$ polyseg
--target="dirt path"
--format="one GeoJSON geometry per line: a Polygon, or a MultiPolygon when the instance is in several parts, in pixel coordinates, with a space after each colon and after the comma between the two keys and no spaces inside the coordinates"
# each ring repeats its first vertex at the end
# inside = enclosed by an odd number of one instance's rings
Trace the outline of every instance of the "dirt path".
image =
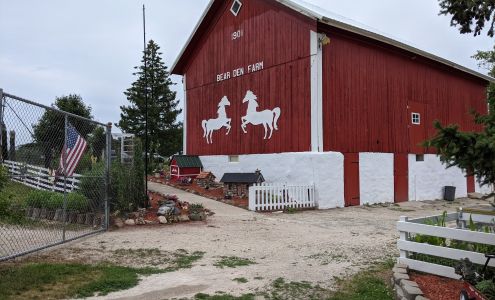
{"type": "Polygon", "coordinates": [[[460,206],[469,206],[487,202],[466,200],[449,203],[442,201],[404,203],[400,206],[378,207],[357,207],[319,211],[310,211],[294,214],[264,214],[254,213],[159,184],[150,183],[149,188],[154,191],[178,195],[180,199],[194,203],[202,203],[216,214],[205,222],[191,223],[157,227],[136,227],[113,231],[93,237],[41,255],[45,259],[49,258],[90,262],[111,261],[132,266],[160,265],[159,257],[152,256],[146,261],[136,259],[132,255],[115,257],[115,251],[121,249],[158,249],[164,252],[173,252],[183,248],[190,253],[197,251],[205,252],[204,257],[191,268],[163,274],[145,277],[137,287],[108,295],[104,299],[158,299],[191,297],[199,292],[213,294],[220,291],[237,295],[261,289],[279,277],[292,281],[308,281],[330,289],[334,286],[335,278],[349,275],[366,266],[397,254],[395,223],[402,214],[412,217],[438,214],[445,210],[453,211],[460,206]],[[233,256],[250,259],[257,264],[235,268],[220,268],[213,265],[223,256],[233,256]],[[240,283],[232,279],[241,277],[248,279],[248,283],[240,283]]]}

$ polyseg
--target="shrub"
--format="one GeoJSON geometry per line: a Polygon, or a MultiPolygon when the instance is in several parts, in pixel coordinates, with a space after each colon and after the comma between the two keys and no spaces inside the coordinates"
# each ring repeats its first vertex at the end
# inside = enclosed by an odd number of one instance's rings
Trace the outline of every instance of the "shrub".
{"type": "Polygon", "coordinates": [[[6,169],[4,167],[0,166],[0,191],[2,191],[5,187],[8,182],[8,173],[6,169]]]}
{"type": "Polygon", "coordinates": [[[104,201],[105,181],[104,177],[105,175],[105,165],[102,163],[98,163],[93,166],[91,170],[84,173],[80,180],[79,188],[80,190],[80,194],[86,197],[87,201],[86,207],[96,210],[104,201]]]}
{"type": "Polygon", "coordinates": [[[62,209],[63,207],[64,199],[64,195],[59,193],[53,192],[47,203],[47,204],[46,208],[50,210],[62,209]]]}
{"type": "Polygon", "coordinates": [[[83,195],[79,193],[69,193],[71,194],[67,194],[67,210],[73,211],[86,212],[88,209],[88,199],[83,195]]]}
{"type": "Polygon", "coordinates": [[[34,190],[28,194],[26,201],[27,206],[41,208],[48,208],[50,200],[54,192],[47,191],[41,190],[34,190]]]}

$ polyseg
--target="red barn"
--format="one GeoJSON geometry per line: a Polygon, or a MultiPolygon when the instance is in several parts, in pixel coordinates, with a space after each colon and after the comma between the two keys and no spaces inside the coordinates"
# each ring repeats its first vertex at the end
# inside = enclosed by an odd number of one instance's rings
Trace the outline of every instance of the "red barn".
{"type": "Polygon", "coordinates": [[[436,118],[444,123],[458,123],[463,130],[479,130],[469,113],[470,109],[486,112],[486,87],[491,78],[426,52],[335,17],[331,13],[297,0],[212,0],[172,69],[172,73],[184,76],[185,97],[184,150],[187,154],[199,155],[206,169],[213,171],[217,177],[229,172],[244,172],[258,168],[263,170],[267,182],[282,182],[298,184],[315,183],[319,207],[324,208],[382,202],[396,202],[440,198],[443,186],[457,186],[457,196],[465,196],[468,191],[482,191],[472,178],[466,178],[461,170],[454,168],[446,169],[435,155],[434,149],[425,149],[419,144],[435,133],[432,123],[436,118]]]}
{"type": "Polygon", "coordinates": [[[199,157],[198,156],[184,155],[174,155],[170,161],[169,165],[170,167],[170,171],[171,179],[179,180],[185,177],[191,178],[195,178],[202,172],[203,166],[199,157]]]}

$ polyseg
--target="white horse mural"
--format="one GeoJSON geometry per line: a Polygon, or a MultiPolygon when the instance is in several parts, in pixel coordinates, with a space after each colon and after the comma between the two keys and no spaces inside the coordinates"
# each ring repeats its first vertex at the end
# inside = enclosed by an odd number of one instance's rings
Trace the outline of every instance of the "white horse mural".
{"type": "Polygon", "coordinates": [[[274,129],[278,130],[277,122],[279,118],[282,110],[278,107],[276,107],[272,110],[256,111],[259,106],[257,101],[257,97],[252,91],[248,90],[244,99],[243,98],[243,103],[248,102],[248,107],[246,115],[241,118],[242,122],[241,127],[244,133],[247,133],[246,128],[246,124],[259,125],[263,125],[265,132],[264,139],[271,139],[274,129]],[[267,138],[268,132],[268,127],[270,130],[269,136],[267,138]]]}
{"type": "Polygon", "coordinates": [[[222,127],[226,127],[227,130],[226,135],[230,134],[231,126],[231,118],[227,118],[226,106],[230,106],[230,102],[225,95],[221,100],[218,105],[218,116],[216,119],[204,120],[202,122],[202,127],[204,131],[203,137],[205,137],[208,144],[212,144],[212,136],[213,132],[222,128],[222,127]]]}

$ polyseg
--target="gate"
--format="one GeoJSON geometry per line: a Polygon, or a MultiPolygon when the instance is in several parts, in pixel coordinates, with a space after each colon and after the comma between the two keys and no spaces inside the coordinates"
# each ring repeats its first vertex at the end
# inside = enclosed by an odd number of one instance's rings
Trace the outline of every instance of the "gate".
{"type": "Polygon", "coordinates": [[[109,194],[111,153],[111,124],[104,124],[12,95],[5,93],[0,88],[0,261],[6,260],[97,233],[104,231],[108,228],[109,194]]]}

